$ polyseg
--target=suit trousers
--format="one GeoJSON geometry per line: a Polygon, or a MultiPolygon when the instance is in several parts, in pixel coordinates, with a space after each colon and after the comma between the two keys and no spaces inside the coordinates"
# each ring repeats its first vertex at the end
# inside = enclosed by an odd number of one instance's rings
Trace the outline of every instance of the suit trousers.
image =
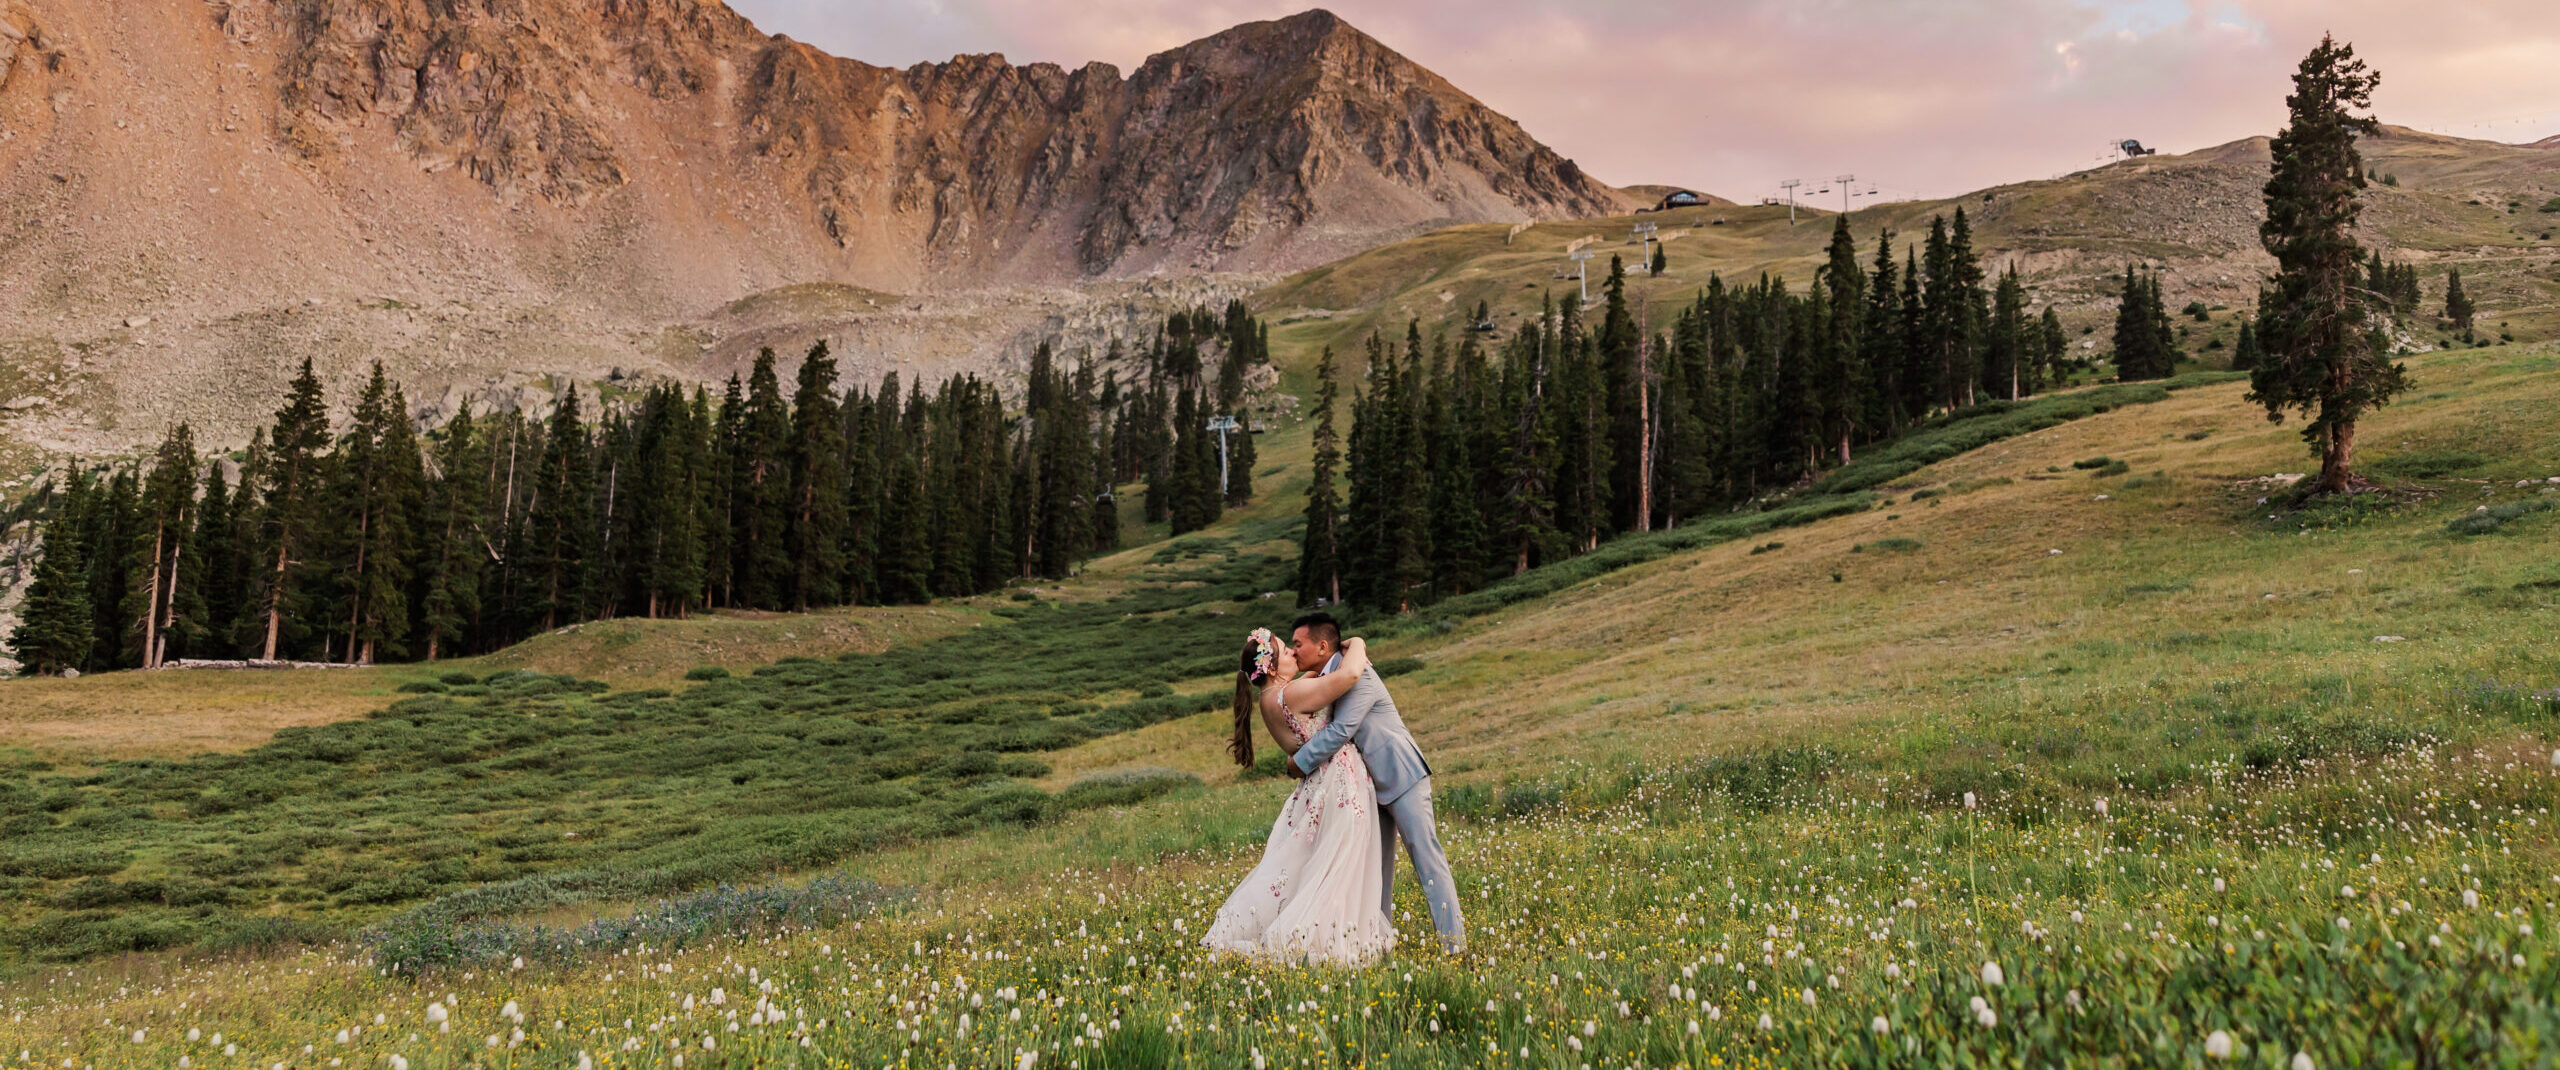
{"type": "Polygon", "coordinates": [[[1458,892],[1436,832],[1430,779],[1426,776],[1393,802],[1379,807],[1383,861],[1382,906],[1392,920],[1397,837],[1402,839],[1421,883],[1433,922],[1445,950],[1458,950],[1465,945],[1465,927],[1458,901],[1458,892]]]}

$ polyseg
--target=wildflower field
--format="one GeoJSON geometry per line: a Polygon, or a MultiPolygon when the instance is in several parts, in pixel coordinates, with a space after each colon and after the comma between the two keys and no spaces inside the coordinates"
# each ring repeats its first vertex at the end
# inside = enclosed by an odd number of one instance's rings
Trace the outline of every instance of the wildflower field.
{"type": "MultiPolygon", "coordinates": [[[[758,824],[756,805],[838,789],[844,771],[784,769],[815,737],[759,748],[757,778],[710,777],[652,794],[628,751],[566,779],[419,776],[404,819],[452,838],[498,820],[557,830],[558,814],[629,830],[699,821],[702,857],[747,861],[661,884],[602,881],[637,852],[524,856],[503,885],[462,873],[406,901],[284,898],[374,856],[338,838],[233,913],[334,925],[300,942],[47,960],[33,943],[0,990],[0,1063],[53,1067],[1099,1067],[2550,1066],[2560,900],[2560,564],[2560,472],[2560,353],[2547,346],[2428,355],[2413,364],[2428,393],[2374,417],[2365,440],[2381,491],[2326,505],[2289,502],[2280,474],[2305,461],[2292,427],[2271,427],[2224,382],[1992,437],[1796,504],[1807,516],[1638,539],[1437,610],[1366,625],[1427,752],[1473,942],[1462,958],[1436,951],[1407,870],[1397,910],[1409,946],[1357,973],[1210,959],[1195,942],[1257,851],[1288,783],[1222,765],[1223,711],[1202,712],[1230,635],[1264,619],[1269,518],[1125,555],[1092,577],[1148,604],[1071,597],[947,640],[969,658],[800,663],[625,703],[718,717],[863,721],[860,709],[793,709],[833,690],[904,732],[982,732],[931,714],[1033,694],[1081,708],[1040,718],[1090,731],[992,757],[1044,766],[937,774],[947,752],[890,777],[937,824],[806,859],[755,855],[858,823],[831,803],[758,824]],[[443,803],[496,784],[563,794],[478,810],[443,803]],[[1001,820],[967,804],[1003,787],[1024,809],[1001,820]]],[[[496,697],[509,680],[478,681],[490,694],[423,694],[448,715],[614,732],[615,694],[496,697]]],[[[136,813],[43,843],[165,860],[251,835],[191,818],[186,843],[136,813]]],[[[77,800],[47,815],[151,809],[122,765],[49,787],[77,800]]],[[[112,932],[134,905],[80,907],[19,885],[17,931],[75,916],[112,932]]],[[[285,826],[323,831],[366,819],[304,800],[285,826]]]]}

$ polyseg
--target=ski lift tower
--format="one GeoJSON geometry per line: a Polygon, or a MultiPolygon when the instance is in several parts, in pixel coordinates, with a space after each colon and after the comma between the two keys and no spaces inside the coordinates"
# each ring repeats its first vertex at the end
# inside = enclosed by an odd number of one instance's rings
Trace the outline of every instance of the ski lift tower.
{"type": "Polygon", "coordinates": [[[1633,225],[1634,236],[1642,247],[1640,251],[1640,264],[1649,265],[1651,261],[1651,245],[1658,230],[1658,224],[1647,222],[1633,225]]]}
{"type": "Polygon", "coordinates": [[[1835,178],[1834,182],[1841,187],[1843,202],[1843,215],[1849,214],[1852,191],[1851,187],[1855,180],[1854,174],[1843,174],[1835,178]]]}
{"type": "Polygon", "coordinates": [[[1225,499],[1228,493],[1229,476],[1228,445],[1228,434],[1240,430],[1239,423],[1232,414],[1218,414],[1209,421],[1206,429],[1218,434],[1221,468],[1221,500],[1225,499]]]}
{"type": "Polygon", "coordinates": [[[1577,279],[1583,305],[1587,307],[1589,302],[1587,287],[1587,262],[1593,258],[1593,252],[1587,248],[1575,250],[1569,257],[1577,264],[1577,279]]]}
{"type": "Polygon", "coordinates": [[[1789,179],[1780,183],[1781,187],[1786,190],[1787,201],[1789,209],[1790,227],[1794,226],[1796,222],[1796,212],[1795,191],[1803,184],[1801,180],[1795,179],[1789,179]]]}

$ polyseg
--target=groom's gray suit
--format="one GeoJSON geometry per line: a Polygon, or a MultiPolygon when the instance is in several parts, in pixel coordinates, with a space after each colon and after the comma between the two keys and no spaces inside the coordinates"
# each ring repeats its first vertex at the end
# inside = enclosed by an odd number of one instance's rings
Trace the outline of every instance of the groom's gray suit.
{"type": "MultiPolygon", "coordinates": [[[[1437,836],[1431,801],[1430,769],[1402,720],[1381,678],[1373,668],[1364,670],[1358,682],[1334,704],[1331,721],[1298,749],[1291,761],[1302,774],[1319,768],[1347,743],[1358,746],[1376,791],[1383,846],[1385,907],[1392,916],[1392,891],[1396,865],[1395,840],[1400,834],[1412,859],[1443,947],[1453,952],[1465,946],[1465,930],[1453,878],[1437,836]]],[[[1342,655],[1336,654],[1324,668],[1329,673],[1337,668],[1342,655]]]]}

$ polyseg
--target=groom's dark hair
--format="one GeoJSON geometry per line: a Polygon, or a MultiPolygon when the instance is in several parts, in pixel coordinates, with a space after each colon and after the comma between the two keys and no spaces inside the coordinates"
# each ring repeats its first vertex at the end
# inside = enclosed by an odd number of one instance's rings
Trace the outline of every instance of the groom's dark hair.
{"type": "Polygon", "coordinates": [[[1307,630],[1311,639],[1338,649],[1342,640],[1339,623],[1331,614],[1319,611],[1300,615],[1292,621],[1292,632],[1302,629],[1307,630]]]}

